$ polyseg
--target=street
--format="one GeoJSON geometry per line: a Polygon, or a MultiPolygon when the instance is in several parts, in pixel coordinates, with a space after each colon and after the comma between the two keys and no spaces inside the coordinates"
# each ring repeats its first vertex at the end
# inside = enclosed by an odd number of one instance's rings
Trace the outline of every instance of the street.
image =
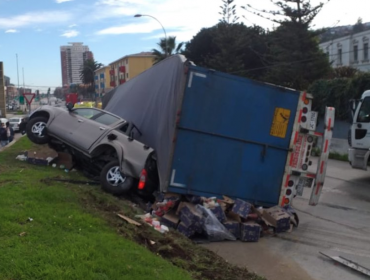
{"type": "Polygon", "coordinates": [[[370,171],[352,170],[348,163],[330,160],[328,166],[325,184],[318,206],[309,206],[308,201],[310,194],[310,189],[305,189],[304,197],[297,197],[294,201],[294,207],[297,211],[300,219],[300,225],[290,233],[279,234],[278,237],[265,237],[260,239],[258,243],[225,242],[219,243],[209,243],[204,246],[214,251],[232,263],[246,267],[260,275],[273,280],[313,279],[317,280],[358,279],[368,279],[368,277],[345,266],[340,265],[318,253],[322,252],[335,256],[342,256],[370,269],[370,171]]]}

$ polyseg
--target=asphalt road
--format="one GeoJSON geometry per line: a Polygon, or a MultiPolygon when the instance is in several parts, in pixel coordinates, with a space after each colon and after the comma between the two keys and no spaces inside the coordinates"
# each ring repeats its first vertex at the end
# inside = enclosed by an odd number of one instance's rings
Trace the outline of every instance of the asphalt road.
{"type": "Polygon", "coordinates": [[[354,261],[370,269],[370,171],[352,170],[348,163],[330,160],[328,166],[325,184],[318,206],[309,206],[308,201],[311,189],[305,189],[304,197],[297,197],[294,201],[294,207],[297,211],[300,219],[300,225],[290,233],[283,233],[276,237],[264,237],[257,243],[227,242],[206,244],[204,246],[214,251],[232,263],[245,267],[271,280],[303,280],[307,279],[324,280],[332,280],[343,279],[347,280],[368,279],[370,278],[341,265],[336,264],[318,252],[322,252],[337,256],[341,256],[354,261]]]}

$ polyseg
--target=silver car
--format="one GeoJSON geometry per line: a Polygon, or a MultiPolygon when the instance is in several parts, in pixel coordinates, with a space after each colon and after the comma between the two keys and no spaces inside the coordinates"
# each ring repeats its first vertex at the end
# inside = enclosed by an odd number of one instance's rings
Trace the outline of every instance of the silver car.
{"type": "Polygon", "coordinates": [[[68,104],[67,107],[42,106],[31,114],[28,121],[26,130],[28,138],[33,142],[39,144],[49,144],[49,146],[57,151],[67,151],[72,155],[75,162],[84,170],[89,170],[91,174],[95,174],[100,173],[100,181],[103,189],[108,192],[115,194],[121,194],[128,191],[136,184],[141,172],[147,163],[151,160],[153,153],[152,149],[136,140],[139,139],[141,134],[135,125],[111,113],[95,108],[73,108],[73,104],[68,104]]]}
{"type": "Polygon", "coordinates": [[[10,126],[11,126],[14,131],[15,132],[19,132],[21,122],[24,117],[13,117],[9,119],[10,126]]]}

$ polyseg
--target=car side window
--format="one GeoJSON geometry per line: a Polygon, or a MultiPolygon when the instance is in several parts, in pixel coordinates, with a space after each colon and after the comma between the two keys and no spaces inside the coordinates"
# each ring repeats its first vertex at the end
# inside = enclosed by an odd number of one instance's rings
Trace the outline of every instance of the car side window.
{"type": "Polygon", "coordinates": [[[105,113],[101,113],[101,115],[94,117],[93,120],[99,123],[106,125],[110,125],[120,120],[120,119],[112,115],[105,113]]]}
{"type": "Polygon", "coordinates": [[[128,129],[129,125],[130,124],[126,123],[116,129],[118,130],[118,131],[124,134],[126,134],[128,129]]]}
{"type": "Polygon", "coordinates": [[[101,111],[91,108],[77,108],[79,109],[74,109],[72,112],[75,114],[85,118],[90,119],[97,115],[101,113],[101,111]]]}

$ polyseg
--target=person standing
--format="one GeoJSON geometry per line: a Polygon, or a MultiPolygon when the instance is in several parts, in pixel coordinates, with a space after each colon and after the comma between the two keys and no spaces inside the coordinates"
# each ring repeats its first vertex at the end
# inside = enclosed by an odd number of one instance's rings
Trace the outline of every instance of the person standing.
{"type": "Polygon", "coordinates": [[[0,139],[1,147],[3,147],[7,145],[9,143],[7,130],[4,123],[1,123],[0,134],[0,139]]]}
{"type": "Polygon", "coordinates": [[[9,143],[13,141],[14,139],[14,131],[12,127],[11,127],[9,122],[6,123],[6,128],[8,137],[9,143]]]}
{"type": "Polygon", "coordinates": [[[26,123],[27,125],[25,118],[22,118],[21,123],[19,126],[19,130],[22,135],[26,134],[26,123]]]}

